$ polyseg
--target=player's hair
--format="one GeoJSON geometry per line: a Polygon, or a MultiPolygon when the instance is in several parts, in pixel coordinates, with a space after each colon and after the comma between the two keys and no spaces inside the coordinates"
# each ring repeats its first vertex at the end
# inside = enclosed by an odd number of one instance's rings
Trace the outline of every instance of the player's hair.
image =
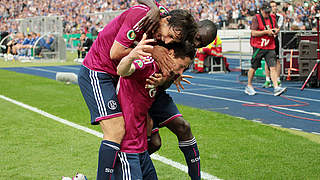
{"type": "Polygon", "coordinates": [[[182,42],[187,40],[191,42],[195,41],[194,40],[194,38],[198,28],[195,20],[191,14],[186,10],[181,9],[177,9],[169,12],[170,19],[169,17],[168,19],[168,23],[171,28],[173,28],[174,31],[179,33],[181,37],[180,39],[182,42]]]}
{"type": "Polygon", "coordinates": [[[193,44],[187,41],[179,43],[173,43],[168,45],[167,48],[169,49],[173,49],[174,51],[174,57],[177,58],[183,58],[188,57],[192,60],[193,60],[196,54],[196,49],[193,44]]]}

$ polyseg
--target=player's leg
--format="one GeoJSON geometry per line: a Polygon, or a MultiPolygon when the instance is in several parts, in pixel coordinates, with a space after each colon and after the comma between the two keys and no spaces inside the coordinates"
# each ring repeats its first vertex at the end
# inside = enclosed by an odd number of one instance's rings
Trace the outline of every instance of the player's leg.
{"type": "Polygon", "coordinates": [[[182,117],[177,117],[171,121],[166,124],[165,126],[169,129],[177,136],[179,143],[179,147],[180,149],[183,153],[188,166],[188,172],[192,180],[199,179],[201,179],[200,170],[200,156],[196,140],[194,136],[192,134],[190,124],[182,117]]]}
{"type": "Polygon", "coordinates": [[[154,124],[158,123],[160,127],[166,126],[174,133],[175,133],[178,139],[180,149],[183,153],[185,157],[188,167],[188,172],[191,179],[200,179],[200,161],[199,152],[196,141],[191,132],[191,129],[189,123],[183,119],[181,114],[172,99],[167,93],[163,91],[158,94],[155,101],[152,106],[149,112],[150,115],[154,121],[154,124]]]}
{"type": "Polygon", "coordinates": [[[91,124],[95,125],[100,124],[104,135],[103,139],[100,146],[99,152],[99,156],[97,178],[98,180],[107,178],[111,176],[114,167],[117,154],[120,148],[120,143],[123,137],[125,132],[124,123],[121,110],[115,92],[114,83],[112,77],[105,73],[101,73],[90,70],[86,67],[82,66],[79,73],[79,85],[83,96],[85,100],[90,111],[91,117],[91,124]]]}
{"type": "Polygon", "coordinates": [[[143,179],[144,180],[157,180],[157,174],[155,168],[149,155],[147,151],[146,152],[140,153],[139,154],[140,163],[143,179]]]}

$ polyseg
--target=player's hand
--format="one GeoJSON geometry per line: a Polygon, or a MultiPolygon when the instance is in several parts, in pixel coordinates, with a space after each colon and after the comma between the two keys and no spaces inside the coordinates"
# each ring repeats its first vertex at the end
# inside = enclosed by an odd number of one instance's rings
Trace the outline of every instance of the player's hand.
{"type": "Polygon", "coordinates": [[[146,15],[139,24],[138,26],[143,26],[143,28],[147,34],[150,34],[155,32],[159,26],[160,16],[160,12],[159,8],[151,8],[146,15]]]}
{"type": "Polygon", "coordinates": [[[191,82],[184,78],[193,78],[192,76],[188,75],[182,75],[178,77],[174,82],[174,83],[176,86],[178,92],[181,92],[180,88],[184,90],[184,86],[180,83],[182,82],[186,82],[187,84],[191,84],[191,82]]]}
{"type": "Polygon", "coordinates": [[[173,69],[175,65],[174,61],[172,59],[169,55],[169,51],[165,48],[157,45],[158,46],[155,46],[152,52],[152,57],[154,58],[156,62],[163,74],[163,76],[169,76],[171,71],[173,71],[173,69]]]}
{"type": "Polygon", "coordinates": [[[153,39],[146,39],[148,35],[144,34],[142,39],[141,40],[134,49],[133,48],[129,54],[130,57],[135,58],[143,59],[147,60],[143,57],[147,56],[151,56],[152,55],[151,52],[152,52],[154,47],[152,45],[148,45],[148,43],[155,42],[155,40],[153,39]]]}
{"type": "Polygon", "coordinates": [[[163,85],[166,80],[166,78],[161,75],[163,74],[159,73],[156,73],[154,74],[147,79],[146,80],[146,84],[145,88],[153,88],[163,85]]]}

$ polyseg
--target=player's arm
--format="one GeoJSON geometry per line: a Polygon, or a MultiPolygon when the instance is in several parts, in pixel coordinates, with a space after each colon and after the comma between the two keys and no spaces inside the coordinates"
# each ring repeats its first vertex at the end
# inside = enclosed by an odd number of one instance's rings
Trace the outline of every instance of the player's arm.
{"type": "Polygon", "coordinates": [[[139,25],[144,26],[145,32],[148,34],[153,32],[158,28],[160,19],[160,10],[157,6],[154,0],[138,0],[138,3],[143,4],[149,7],[150,9],[147,14],[144,18],[139,25]]]}
{"type": "Polygon", "coordinates": [[[142,39],[134,49],[126,56],[121,60],[117,68],[117,74],[120,76],[129,76],[135,71],[135,67],[133,63],[134,60],[137,59],[143,59],[145,55],[146,56],[152,56],[150,55],[152,54],[147,52],[151,52],[153,48],[153,46],[147,44],[154,41],[154,39],[146,39],[148,35],[144,34],[142,39]]]}
{"type": "Polygon", "coordinates": [[[120,60],[124,57],[126,56],[131,52],[132,48],[129,48],[125,47],[118,42],[116,41],[115,40],[111,48],[110,53],[110,58],[113,60],[120,60]]]}

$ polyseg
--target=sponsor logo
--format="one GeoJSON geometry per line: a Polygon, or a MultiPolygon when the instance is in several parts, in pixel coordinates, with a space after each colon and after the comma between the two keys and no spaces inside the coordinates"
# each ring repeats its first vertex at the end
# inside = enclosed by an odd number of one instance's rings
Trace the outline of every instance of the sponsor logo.
{"type": "Polygon", "coordinates": [[[107,173],[113,173],[114,169],[106,168],[105,171],[107,173]]]}
{"type": "Polygon", "coordinates": [[[117,104],[114,100],[110,100],[108,103],[108,108],[112,110],[115,110],[117,108],[117,104]]]}
{"type": "Polygon", "coordinates": [[[143,62],[141,60],[137,60],[135,61],[140,68],[144,67],[143,66],[143,62]]]}
{"type": "Polygon", "coordinates": [[[200,161],[200,157],[196,157],[195,159],[191,159],[191,163],[194,163],[200,161]]]}
{"type": "Polygon", "coordinates": [[[133,30],[129,30],[127,33],[127,38],[130,40],[134,40],[136,37],[136,35],[134,31],[133,30]]]}

